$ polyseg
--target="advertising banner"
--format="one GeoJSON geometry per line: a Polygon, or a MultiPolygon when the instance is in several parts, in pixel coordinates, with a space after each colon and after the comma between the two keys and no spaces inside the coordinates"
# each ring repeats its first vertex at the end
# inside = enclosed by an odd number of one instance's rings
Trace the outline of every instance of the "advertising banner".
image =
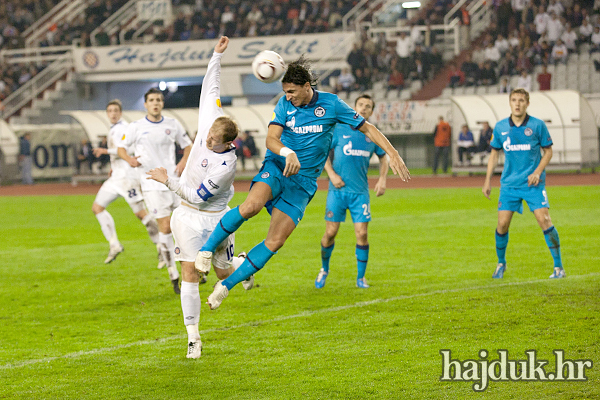
{"type": "Polygon", "coordinates": [[[137,13],[138,19],[143,21],[166,20],[170,20],[172,15],[172,9],[170,0],[138,0],[136,4],[137,9],[137,13]]]}
{"type": "MultiPolygon", "coordinates": [[[[209,40],[114,46],[86,48],[78,48],[73,51],[76,72],[85,74],[94,73],[144,71],[158,71],[171,69],[194,68],[206,68],[211,57],[216,43],[216,39],[209,40]]],[[[222,59],[222,66],[249,65],[256,54],[263,50],[271,50],[280,54],[286,62],[295,60],[304,54],[308,59],[319,60],[327,56],[329,60],[344,60],[352,45],[350,38],[355,34],[351,32],[334,33],[259,37],[251,38],[236,38],[231,40],[227,50],[222,59]]]]}

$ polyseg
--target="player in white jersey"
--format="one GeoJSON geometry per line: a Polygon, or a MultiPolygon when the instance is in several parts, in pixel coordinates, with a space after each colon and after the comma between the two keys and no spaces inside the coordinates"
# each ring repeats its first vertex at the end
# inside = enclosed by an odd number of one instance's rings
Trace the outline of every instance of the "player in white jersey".
{"type": "MultiPolygon", "coordinates": [[[[210,61],[203,81],[199,109],[198,132],[186,167],[180,181],[172,179],[164,168],[152,169],[148,177],[164,184],[183,199],[181,206],[174,211],[171,224],[176,244],[175,257],[181,262],[182,273],[181,299],[184,321],[188,334],[188,349],[187,358],[200,358],[202,346],[198,329],[201,303],[198,287],[201,274],[195,268],[195,259],[199,251],[224,214],[231,209],[227,206],[234,193],[233,183],[236,169],[236,161],[235,148],[232,144],[239,131],[236,122],[224,115],[220,100],[220,81],[221,59],[230,39],[226,37],[221,37],[210,61]]],[[[243,257],[234,257],[234,233],[224,240],[213,254],[212,261],[218,279],[226,279],[243,261],[243,257]]],[[[249,290],[253,284],[253,276],[242,284],[249,290]]]]}
{"type": "Polygon", "coordinates": [[[118,155],[125,160],[133,167],[137,167],[145,202],[148,209],[158,222],[160,251],[167,264],[169,276],[176,294],[180,294],[179,283],[179,273],[177,269],[174,256],[175,247],[170,226],[171,212],[179,206],[180,201],[179,197],[165,186],[155,181],[145,179],[147,172],[153,168],[165,167],[170,178],[176,181],[183,171],[192,147],[192,143],[182,125],[176,120],[162,115],[162,110],[164,106],[164,97],[161,91],[152,87],[144,96],[147,113],[147,117],[131,123],[119,146],[118,155]],[[175,164],[175,142],[185,151],[180,163],[175,164]],[[126,147],[133,147],[135,157],[129,156],[126,151],[126,147]]]}
{"type": "Polygon", "coordinates": [[[111,175],[102,185],[92,205],[92,210],[99,222],[103,233],[110,246],[109,254],[104,263],[111,263],[124,249],[118,239],[114,221],[110,213],[106,210],[107,206],[120,197],[125,199],[134,213],[145,226],[153,243],[158,246],[158,226],[156,220],[145,210],[137,172],[124,160],[117,156],[117,147],[126,131],[128,124],[121,119],[122,113],[122,103],[118,100],[111,100],[106,107],[107,115],[112,126],[109,132],[108,141],[108,148],[95,148],[93,151],[95,158],[105,154],[110,154],[111,164],[111,175]]]}

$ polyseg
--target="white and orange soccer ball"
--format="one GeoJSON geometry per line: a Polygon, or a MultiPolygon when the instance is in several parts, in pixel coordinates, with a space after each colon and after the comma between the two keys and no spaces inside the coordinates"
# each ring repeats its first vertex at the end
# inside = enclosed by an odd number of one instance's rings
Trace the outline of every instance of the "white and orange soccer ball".
{"type": "Polygon", "coordinates": [[[274,51],[264,50],[256,55],[252,63],[252,70],[257,79],[266,83],[271,83],[277,81],[284,73],[286,69],[286,65],[281,56],[274,51]]]}

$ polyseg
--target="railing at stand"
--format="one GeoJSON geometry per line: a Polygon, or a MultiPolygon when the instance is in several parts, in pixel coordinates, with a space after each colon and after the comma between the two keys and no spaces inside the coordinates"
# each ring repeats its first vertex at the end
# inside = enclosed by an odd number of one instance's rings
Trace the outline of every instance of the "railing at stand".
{"type": "Polygon", "coordinates": [[[70,22],[76,19],[80,15],[85,12],[86,8],[91,4],[93,0],[63,0],[42,18],[43,22],[37,25],[34,24],[35,28],[26,35],[23,32],[23,36],[26,37],[25,42],[26,47],[30,47],[45,36],[53,24],[60,23],[70,22]]]}
{"type": "Polygon", "coordinates": [[[109,36],[119,32],[120,42],[124,44],[124,35],[125,31],[120,32],[122,23],[131,21],[137,14],[137,10],[136,6],[137,0],[130,0],[115,12],[98,27],[91,32],[90,37],[91,41],[95,46],[97,43],[95,37],[101,27],[109,36]]]}
{"type": "Polygon", "coordinates": [[[2,114],[2,119],[6,119],[13,115],[61,78],[69,72],[72,67],[72,57],[70,53],[66,53],[49,65],[34,77],[28,81],[16,91],[11,94],[1,103],[3,107],[2,114]]]}
{"type": "Polygon", "coordinates": [[[0,61],[9,64],[16,64],[34,62],[40,62],[53,61],[59,59],[66,53],[71,51],[72,46],[52,46],[50,47],[33,47],[7,50],[0,51],[0,61]]]}

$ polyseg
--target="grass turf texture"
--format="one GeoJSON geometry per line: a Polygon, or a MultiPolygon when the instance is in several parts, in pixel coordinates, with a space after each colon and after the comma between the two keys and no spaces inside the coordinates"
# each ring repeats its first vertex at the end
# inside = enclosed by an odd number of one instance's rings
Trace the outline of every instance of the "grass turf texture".
{"type": "MultiPolygon", "coordinates": [[[[0,292],[0,398],[33,399],[177,399],[408,398],[600,398],[599,271],[600,218],[597,209],[600,187],[550,187],[551,216],[560,234],[567,280],[548,280],[553,262],[532,213],[513,218],[507,255],[508,269],[503,280],[490,279],[496,263],[493,237],[498,189],[492,202],[483,197],[479,189],[438,189],[388,190],[382,198],[372,198],[371,248],[367,277],[372,286],[368,291],[355,288],[354,234],[351,223],[341,225],[326,287],[317,291],[313,283],[320,266],[319,241],[324,229],[323,215],[326,192],[318,192],[291,239],[255,278],[261,286],[248,292],[236,286],[218,310],[211,312],[204,303],[216,279],[213,272],[200,288],[202,302],[201,325],[204,348],[201,360],[186,360],[186,338],[179,297],[174,295],[165,270],[156,270],[156,253],[143,228],[122,199],[109,207],[125,250],[111,265],[102,264],[109,248],[90,209],[94,196],[0,198],[3,213],[1,258],[2,288],[0,292]],[[537,349],[539,359],[550,359],[546,372],[554,371],[553,349],[564,349],[567,359],[593,359],[594,367],[587,371],[588,382],[491,382],[484,395],[472,391],[470,382],[441,382],[441,349],[451,349],[453,359],[477,359],[480,348],[490,351],[489,361],[497,359],[496,349],[507,349],[511,359],[525,359],[525,350],[537,349]]],[[[264,211],[236,233],[236,252],[247,251],[267,234],[268,216],[264,211]]],[[[230,204],[239,204],[246,195],[241,192],[230,204]]]]}

